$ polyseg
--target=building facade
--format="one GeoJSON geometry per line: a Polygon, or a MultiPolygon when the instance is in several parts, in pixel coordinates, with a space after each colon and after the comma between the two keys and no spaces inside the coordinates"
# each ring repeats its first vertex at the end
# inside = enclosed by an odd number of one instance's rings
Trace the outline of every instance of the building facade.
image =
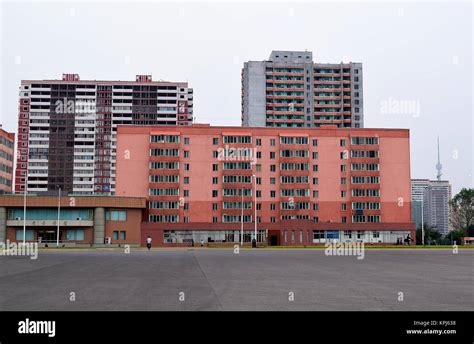
{"type": "Polygon", "coordinates": [[[421,226],[422,220],[422,213],[423,205],[422,207],[423,202],[425,189],[430,185],[430,180],[426,179],[411,179],[411,189],[412,211],[412,221],[416,224],[417,228],[421,226]]]}
{"type": "Polygon", "coordinates": [[[59,188],[77,194],[106,194],[113,195],[115,191],[115,146],[117,125],[188,125],[192,123],[193,113],[193,91],[186,82],[175,82],[153,81],[150,75],[137,75],[136,81],[111,81],[81,80],[77,74],[64,74],[62,80],[22,80],[20,88],[17,157],[15,180],[15,192],[52,193],[57,193],[59,188]]]}
{"type": "Polygon", "coordinates": [[[2,129],[0,124],[0,194],[12,192],[13,174],[14,158],[14,149],[15,135],[14,133],[10,133],[2,129]]]}
{"type": "Polygon", "coordinates": [[[116,245],[121,244],[140,245],[141,235],[142,212],[146,206],[146,200],[142,198],[134,198],[103,196],[69,196],[59,197],[28,194],[26,195],[8,195],[0,196],[0,242],[11,241],[9,242],[23,241],[24,228],[26,235],[24,239],[28,242],[37,242],[54,246],[57,242],[58,236],[58,215],[59,217],[59,244],[64,245],[102,245],[107,244],[116,245]],[[26,212],[24,206],[26,197],[26,212]]]}
{"type": "Polygon", "coordinates": [[[449,220],[450,213],[449,202],[452,196],[451,191],[451,184],[447,181],[423,179],[414,179],[411,181],[412,197],[412,220],[418,227],[421,226],[422,220],[422,210],[423,212],[423,222],[431,226],[435,226],[441,234],[445,235],[451,230],[451,226],[449,220]]]}
{"type": "Polygon", "coordinates": [[[146,197],[148,201],[142,229],[142,241],[149,234],[158,245],[188,245],[202,241],[208,244],[231,244],[243,241],[248,243],[254,236],[256,222],[258,241],[270,245],[304,245],[319,244],[332,240],[374,243],[395,243],[409,236],[414,239],[415,227],[410,218],[410,182],[409,131],[396,129],[356,129],[327,126],[318,129],[296,128],[283,130],[276,128],[218,127],[202,125],[168,128],[167,127],[123,126],[118,127],[116,195],[134,197],[146,197]]]}
{"type": "Polygon", "coordinates": [[[364,126],[363,95],[363,76],[361,63],[341,63],[337,64],[321,63],[313,63],[312,52],[290,51],[272,51],[268,61],[250,61],[245,63],[242,72],[242,125],[250,127],[319,127],[325,124],[333,124],[339,127],[350,127],[359,128],[364,126]]]}

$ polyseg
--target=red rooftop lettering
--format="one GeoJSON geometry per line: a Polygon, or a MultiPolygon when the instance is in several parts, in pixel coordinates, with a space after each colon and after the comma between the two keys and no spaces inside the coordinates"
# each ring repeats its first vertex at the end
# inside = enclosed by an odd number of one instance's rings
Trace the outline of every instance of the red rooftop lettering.
{"type": "Polygon", "coordinates": [[[63,74],[62,76],[62,80],[65,81],[79,81],[80,79],[78,74],[63,74]]]}
{"type": "Polygon", "coordinates": [[[136,82],[151,82],[152,80],[152,75],[136,75],[136,82]]]}

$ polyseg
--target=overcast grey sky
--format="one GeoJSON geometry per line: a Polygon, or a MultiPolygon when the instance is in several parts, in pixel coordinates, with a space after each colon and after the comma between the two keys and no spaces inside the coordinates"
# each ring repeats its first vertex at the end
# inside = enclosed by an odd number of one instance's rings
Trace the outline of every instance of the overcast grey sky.
{"type": "Polygon", "coordinates": [[[444,178],[452,182],[454,192],[473,185],[473,119],[472,2],[402,3],[307,3],[280,2],[276,3],[212,3],[96,2],[1,2],[1,29],[0,122],[7,131],[17,131],[18,87],[21,79],[57,79],[64,73],[78,73],[82,79],[134,80],[136,74],[152,74],[155,80],[189,81],[195,92],[195,114],[197,121],[219,125],[240,125],[240,73],[244,61],[267,59],[272,50],[311,50],[316,62],[363,62],[365,127],[411,128],[411,144],[412,178],[436,178],[436,136],[440,137],[444,178]],[[409,109],[396,107],[400,104],[410,105],[409,109]]]}

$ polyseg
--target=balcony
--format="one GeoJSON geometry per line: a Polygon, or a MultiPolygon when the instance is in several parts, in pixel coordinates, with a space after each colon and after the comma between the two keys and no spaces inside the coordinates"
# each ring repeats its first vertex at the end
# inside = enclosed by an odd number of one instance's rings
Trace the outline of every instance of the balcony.
{"type": "Polygon", "coordinates": [[[304,88],[302,87],[289,88],[277,87],[266,87],[266,90],[269,91],[275,91],[286,92],[291,91],[300,92],[304,92],[304,88]]]}
{"type": "Polygon", "coordinates": [[[267,72],[269,71],[265,72],[265,75],[272,76],[284,76],[291,77],[295,76],[300,77],[304,77],[304,72],[267,72]]]}

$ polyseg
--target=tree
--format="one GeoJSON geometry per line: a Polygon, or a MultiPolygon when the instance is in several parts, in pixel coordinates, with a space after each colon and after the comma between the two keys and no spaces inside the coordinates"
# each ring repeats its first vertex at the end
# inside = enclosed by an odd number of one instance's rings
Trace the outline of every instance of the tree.
{"type": "MultiPolygon", "coordinates": [[[[439,232],[435,226],[431,226],[426,223],[424,224],[425,244],[426,245],[435,244],[439,244],[440,241],[442,237],[441,233],[439,232]]],[[[422,245],[422,232],[421,225],[417,228],[416,235],[416,244],[418,245],[422,245]]]]}
{"type": "Polygon", "coordinates": [[[463,242],[462,238],[466,236],[466,234],[463,229],[459,229],[461,230],[454,230],[447,233],[445,237],[449,243],[450,244],[454,244],[455,241],[457,245],[461,245],[464,243],[463,242]]]}
{"type": "Polygon", "coordinates": [[[450,222],[453,226],[455,230],[463,230],[466,235],[474,236],[474,189],[462,188],[460,192],[454,196],[454,197],[449,203],[451,208],[450,217],[450,222]]]}

